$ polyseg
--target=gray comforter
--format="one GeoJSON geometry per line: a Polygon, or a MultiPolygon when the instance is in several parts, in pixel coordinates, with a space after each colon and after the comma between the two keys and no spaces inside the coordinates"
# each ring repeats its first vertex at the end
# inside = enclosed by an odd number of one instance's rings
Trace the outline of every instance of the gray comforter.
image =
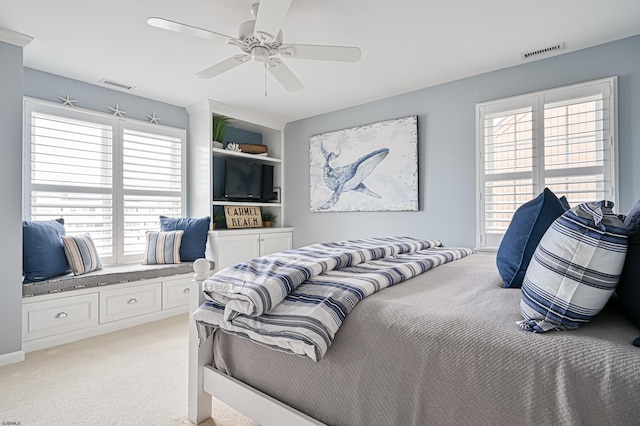
{"type": "Polygon", "coordinates": [[[214,341],[214,356],[216,368],[329,425],[539,425],[543,424],[636,425],[640,423],[640,349],[630,344],[640,333],[620,312],[615,299],[590,323],[577,330],[539,334],[528,333],[518,328],[520,289],[501,289],[494,256],[473,255],[448,264],[370,296],[359,303],[344,322],[328,352],[320,362],[270,350],[235,336],[217,332],[214,341]]]}

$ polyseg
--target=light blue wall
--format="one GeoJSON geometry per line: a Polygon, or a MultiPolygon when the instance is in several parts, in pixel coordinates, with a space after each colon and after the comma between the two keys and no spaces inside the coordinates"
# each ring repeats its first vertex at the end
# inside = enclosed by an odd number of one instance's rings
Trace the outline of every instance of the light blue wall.
{"type": "Polygon", "coordinates": [[[2,151],[0,159],[0,198],[2,205],[0,212],[0,222],[2,223],[3,235],[0,241],[0,355],[21,351],[22,342],[21,275],[22,252],[21,205],[22,155],[22,123],[23,67],[23,49],[0,41],[0,144],[2,151]]]}
{"type": "Polygon", "coordinates": [[[114,113],[107,108],[119,104],[119,109],[126,112],[125,118],[130,118],[148,122],[148,116],[155,112],[156,116],[161,118],[159,124],[187,129],[189,124],[187,112],[184,108],[148,99],[118,90],[114,90],[101,86],[87,83],[29,68],[24,68],[25,90],[24,95],[30,97],[61,103],[59,96],[65,97],[67,93],[71,99],[79,100],[74,105],[79,108],[87,109],[108,114],[114,113]]]}
{"type": "Polygon", "coordinates": [[[286,199],[285,214],[287,225],[294,226],[294,247],[322,241],[378,235],[410,235],[423,238],[440,239],[447,245],[475,246],[476,194],[475,137],[475,104],[487,101],[617,75],[618,79],[618,122],[620,198],[616,211],[626,213],[640,196],[640,79],[640,35],[591,48],[480,75],[287,124],[284,134],[286,159],[285,176],[286,199]],[[420,212],[347,212],[309,213],[309,138],[317,134],[401,117],[418,115],[420,203],[420,212]]]}

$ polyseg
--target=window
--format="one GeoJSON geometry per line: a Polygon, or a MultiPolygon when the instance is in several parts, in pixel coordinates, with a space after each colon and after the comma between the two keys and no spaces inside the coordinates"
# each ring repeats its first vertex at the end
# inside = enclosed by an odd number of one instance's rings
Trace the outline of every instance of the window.
{"type": "Polygon", "coordinates": [[[572,207],[583,202],[605,199],[617,202],[617,162],[615,136],[616,118],[615,111],[616,77],[481,104],[477,104],[478,200],[478,248],[494,248],[498,247],[516,209],[548,187],[559,196],[565,195],[572,207]]]}
{"type": "Polygon", "coordinates": [[[45,220],[64,217],[67,234],[90,233],[104,264],[139,261],[145,249],[145,230],[159,230],[159,215],[183,216],[185,203],[184,174],[185,130],[159,126],[127,119],[27,100],[25,104],[25,142],[24,207],[25,217],[34,220],[45,220]]]}

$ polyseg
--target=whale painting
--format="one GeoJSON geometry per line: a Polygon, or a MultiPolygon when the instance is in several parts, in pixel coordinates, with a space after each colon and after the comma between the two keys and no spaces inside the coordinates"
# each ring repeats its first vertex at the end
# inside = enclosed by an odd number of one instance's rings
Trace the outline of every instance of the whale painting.
{"type": "Polygon", "coordinates": [[[414,211],[418,209],[417,116],[403,118],[312,136],[310,140],[310,208],[312,212],[349,211],[414,211]]]}

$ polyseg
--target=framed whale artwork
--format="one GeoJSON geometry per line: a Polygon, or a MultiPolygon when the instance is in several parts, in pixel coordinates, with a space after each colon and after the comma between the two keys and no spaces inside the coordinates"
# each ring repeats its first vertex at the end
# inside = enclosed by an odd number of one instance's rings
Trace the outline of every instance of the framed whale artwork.
{"type": "Polygon", "coordinates": [[[311,136],[310,141],[310,212],[359,211],[418,211],[418,205],[417,115],[311,136]]]}

